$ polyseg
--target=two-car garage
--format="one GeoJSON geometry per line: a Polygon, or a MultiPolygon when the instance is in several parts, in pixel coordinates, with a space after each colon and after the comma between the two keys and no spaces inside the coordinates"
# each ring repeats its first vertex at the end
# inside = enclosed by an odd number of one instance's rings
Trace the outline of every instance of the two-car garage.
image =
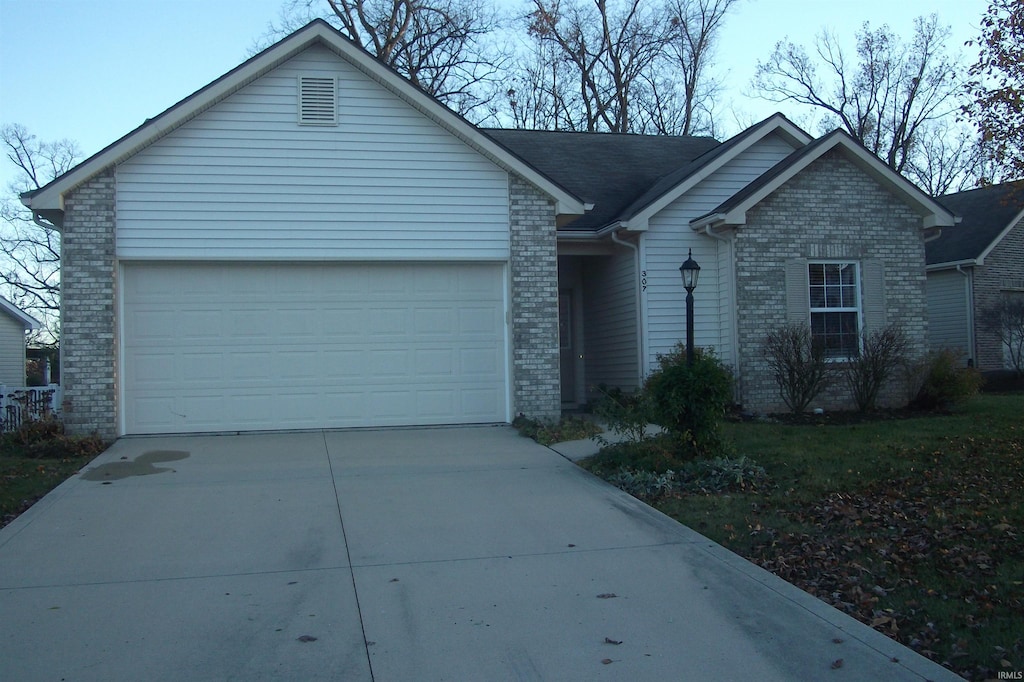
{"type": "Polygon", "coordinates": [[[508,359],[506,325],[506,280],[504,263],[223,263],[139,263],[121,264],[121,312],[122,432],[132,434],[501,422],[508,420],[508,359]]]}

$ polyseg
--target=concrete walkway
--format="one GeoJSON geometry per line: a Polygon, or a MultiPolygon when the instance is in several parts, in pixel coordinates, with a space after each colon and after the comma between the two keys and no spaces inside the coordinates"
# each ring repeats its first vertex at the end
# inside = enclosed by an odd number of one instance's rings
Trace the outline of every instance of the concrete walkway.
{"type": "Polygon", "coordinates": [[[938,680],[959,678],[596,479],[553,451],[520,437],[509,427],[124,439],[0,533],[0,679],[7,680],[760,680],[938,680]]]}

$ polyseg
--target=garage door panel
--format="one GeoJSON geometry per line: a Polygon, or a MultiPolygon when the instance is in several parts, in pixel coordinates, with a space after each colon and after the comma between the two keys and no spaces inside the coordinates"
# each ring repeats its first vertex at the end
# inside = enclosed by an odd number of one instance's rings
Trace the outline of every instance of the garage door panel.
{"type": "Polygon", "coordinates": [[[501,264],[210,264],[125,264],[124,269],[124,401],[127,433],[144,433],[482,422],[506,420],[504,270],[501,264]]]}

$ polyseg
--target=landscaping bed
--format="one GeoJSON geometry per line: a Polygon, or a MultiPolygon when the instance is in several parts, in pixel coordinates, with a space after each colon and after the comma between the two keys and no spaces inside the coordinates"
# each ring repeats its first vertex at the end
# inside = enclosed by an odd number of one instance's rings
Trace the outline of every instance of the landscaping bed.
{"type": "Polygon", "coordinates": [[[613,447],[582,465],[633,492],[653,506],[757,564],[968,679],[996,679],[998,672],[1024,672],[1024,394],[985,395],[968,402],[961,410],[944,414],[884,414],[878,419],[819,419],[725,423],[724,438],[733,455],[697,466],[687,462],[667,478],[637,471],[623,475],[622,463],[629,453],[613,447]]]}

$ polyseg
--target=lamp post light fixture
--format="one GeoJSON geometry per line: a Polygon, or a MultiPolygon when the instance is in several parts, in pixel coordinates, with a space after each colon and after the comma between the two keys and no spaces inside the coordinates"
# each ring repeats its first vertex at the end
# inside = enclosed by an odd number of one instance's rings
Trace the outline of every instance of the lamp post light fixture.
{"type": "Polygon", "coordinates": [[[687,326],[686,357],[687,366],[692,367],[694,360],[694,304],[693,291],[696,287],[699,277],[700,267],[692,257],[692,249],[689,249],[688,257],[679,268],[686,294],[686,322],[687,326]]]}

